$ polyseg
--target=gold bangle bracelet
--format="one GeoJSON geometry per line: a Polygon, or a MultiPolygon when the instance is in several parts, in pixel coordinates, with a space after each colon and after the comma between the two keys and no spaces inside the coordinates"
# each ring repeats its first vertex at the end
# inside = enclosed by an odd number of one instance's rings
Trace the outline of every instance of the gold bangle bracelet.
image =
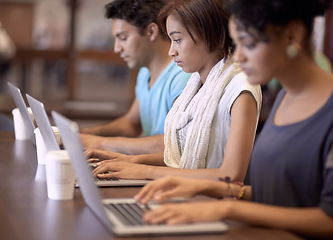
{"type": "Polygon", "coordinates": [[[238,200],[242,200],[244,198],[245,192],[245,186],[242,186],[241,190],[238,196],[237,197],[238,200]]]}

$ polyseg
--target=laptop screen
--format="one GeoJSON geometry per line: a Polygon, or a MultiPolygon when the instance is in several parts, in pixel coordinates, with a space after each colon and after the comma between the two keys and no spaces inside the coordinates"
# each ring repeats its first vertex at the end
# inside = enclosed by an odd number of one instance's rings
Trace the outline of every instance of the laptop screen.
{"type": "Polygon", "coordinates": [[[31,118],[24,100],[21,93],[20,89],[16,87],[12,84],[8,82],[8,84],[9,90],[12,96],[16,106],[19,110],[22,116],[23,121],[27,130],[29,134],[29,139],[35,144],[36,144],[34,135],[34,131],[35,127],[31,118]]]}
{"type": "Polygon", "coordinates": [[[76,123],[71,121],[60,114],[54,111],[51,112],[54,121],[59,129],[63,144],[68,152],[72,166],[78,180],[82,194],[87,204],[92,210],[103,222],[108,228],[112,228],[111,222],[109,221],[102,203],[101,197],[97,187],[95,183],[95,179],[92,175],[91,169],[87,162],[87,158],[84,154],[84,149],[79,136],[79,128],[76,123]]]}
{"type": "Polygon", "coordinates": [[[60,150],[60,148],[58,144],[48,117],[43,104],[34,98],[27,94],[26,93],[27,99],[28,101],[34,116],[36,122],[46,146],[48,152],[49,151],[56,150],[60,150]]]}

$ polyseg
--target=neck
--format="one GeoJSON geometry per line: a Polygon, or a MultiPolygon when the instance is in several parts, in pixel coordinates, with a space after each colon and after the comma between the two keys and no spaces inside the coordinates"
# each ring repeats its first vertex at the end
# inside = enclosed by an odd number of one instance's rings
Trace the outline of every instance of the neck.
{"type": "Polygon", "coordinates": [[[154,84],[165,68],[169,65],[172,60],[172,59],[168,54],[170,43],[169,41],[165,40],[158,40],[160,41],[156,42],[152,48],[151,54],[147,65],[145,66],[149,69],[150,73],[150,81],[149,83],[150,87],[154,84]]]}
{"type": "Polygon", "coordinates": [[[278,108],[273,121],[278,125],[283,125],[298,122],[308,118],[317,112],[327,101],[331,96],[333,92],[333,75],[321,69],[313,59],[309,58],[304,59],[297,59],[295,63],[291,64],[287,63],[288,67],[278,78],[286,91],[286,93],[278,108]]]}
{"type": "Polygon", "coordinates": [[[322,70],[317,64],[313,58],[303,56],[305,57],[300,57],[292,61],[285,70],[280,72],[282,73],[277,77],[283,87],[287,92],[289,96],[297,96],[308,91],[318,87],[323,86],[323,83],[327,81],[328,77],[324,77],[327,73],[322,70]]]}
{"type": "Polygon", "coordinates": [[[222,59],[220,55],[218,54],[213,53],[209,55],[208,56],[207,60],[204,65],[198,72],[200,76],[200,79],[203,85],[205,83],[208,76],[212,68],[222,59]]]}

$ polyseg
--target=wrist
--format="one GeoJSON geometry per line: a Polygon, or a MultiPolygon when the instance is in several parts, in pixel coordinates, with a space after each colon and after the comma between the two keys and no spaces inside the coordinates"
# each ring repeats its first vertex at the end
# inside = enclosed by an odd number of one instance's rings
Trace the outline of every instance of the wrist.
{"type": "Polygon", "coordinates": [[[221,189],[220,182],[216,182],[209,180],[201,180],[197,185],[199,189],[200,190],[196,193],[199,195],[199,194],[214,197],[219,198],[223,196],[223,194],[216,193],[217,188],[218,189],[221,189]]]}
{"type": "Polygon", "coordinates": [[[131,162],[138,164],[145,164],[145,159],[144,155],[135,155],[137,156],[133,157],[131,162]]]}
{"type": "Polygon", "coordinates": [[[98,140],[99,144],[96,145],[100,145],[97,147],[104,150],[110,150],[108,149],[107,138],[103,137],[99,137],[99,142],[98,140]]]}
{"type": "Polygon", "coordinates": [[[239,193],[236,198],[239,200],[243,200],[245,196],[245,190],[246,190],[245,186],[241,186],[241,188],[239,192],[239,193]]]}
{"type": "Polygon", "coordinates": [[[220,207],[221,212],[220,215],[223,216],[224,219],[233,219],[234,211],[238,209],[237,208],[238,201],[228,200],[221,200],[218,202],[222,201],[221,208],[220,207]]]}
{"type": "Polygon", "coordinates": [[[156,171],[153,170],[156,168],[156,167],[148,165],[146,165],[146,169],[145,173],[143,173],[145,176],[144,175],[145,179],[155,179],[159,177],[154,175],[156,175],[156,171]]]}
{"type": "Polygon", "coordinates": [[[102,136],[103,134],[102,135],[103,132],[98,128],[94,128],[90,129],[90,134],[97,135],[98,136],[102,136]]]}
{"type": "Polygon", "coordinates": [[[235,182],[231,183],[229,177],[224,177],[226,178],[218,178],[218,181],[223,182],[224,182],[224,186],[221,197],[225,199],[227,198],[230,199],[236,199],[240,200],[244,199],[245,193],[245,187],[243,183],[244,182],[235,182]]]}
{"type": "Polygon", "coordinates": [[[244,198],[245,188],[246,187],[237,184],[231,183],[226,183],[229,185],[226,191],[225,192],[224,198],[228,198],[242,200],[244,198]]]}

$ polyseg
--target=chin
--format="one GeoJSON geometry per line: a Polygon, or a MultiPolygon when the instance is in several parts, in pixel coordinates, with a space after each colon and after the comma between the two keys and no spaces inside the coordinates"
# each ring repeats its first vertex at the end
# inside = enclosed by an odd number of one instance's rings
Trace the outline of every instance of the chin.
{"type": "Polygon", "coordinates": [[[141,68],[135,64],[131,63],[128,62],[127,65],[129,69],[134,70],[141,68]]]}
{"type": "Polygon", "coordinates": [[[268,83],[270,81],[266,81],[262,78],[261,77],[248,75],[248,82],[253,85],[264,85],[268,83]]]}
{"type": "Polygon", "coordinates": [[[189,69],[183,66],[181,66],[182,70],[186,73],[192,73],[196,72],[196,71],[189,69]]]}
{"type": "Polygon", "coordinates": [[[251,72],[245,73],[247,77],[249,83],[253,85],[264,85],[271,81],[272,78],[267,77],[267,74],[256,74],[256,72],[252,71],[251,72]]]}

